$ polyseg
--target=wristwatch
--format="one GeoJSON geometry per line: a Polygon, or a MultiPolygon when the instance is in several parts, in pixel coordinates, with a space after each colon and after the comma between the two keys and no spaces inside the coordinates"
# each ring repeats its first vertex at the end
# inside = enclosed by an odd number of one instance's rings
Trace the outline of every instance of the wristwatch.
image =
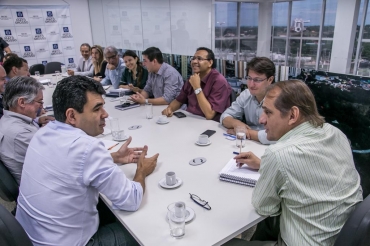
{"type": "Polygon", "coordinates": [[[145,104],[148,104],[148,99],[145,99],[145,104]]]}
{"type": "Polygon", "coordinates": [[[198,88],[194,90],[194,91],[197,96],[202,90],[202,88],[198,88]]]}

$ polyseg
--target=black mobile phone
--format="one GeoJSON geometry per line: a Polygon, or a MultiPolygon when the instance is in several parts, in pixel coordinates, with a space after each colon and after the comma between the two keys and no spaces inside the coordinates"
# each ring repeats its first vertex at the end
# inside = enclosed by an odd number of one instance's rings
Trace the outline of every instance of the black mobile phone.
{"type": "Polygon", "coordinates": [[[213,135],[216,131],[212,130],[206,130],[206,131],[201,134],[203,134],[208,136],[209,137],[213,135]]]}
{"type": "Polygon", "coordinates": [[[187,116],[183,113],[181,112],[175,112],[172,114],[179,118],[183,118],[187,116]]]}

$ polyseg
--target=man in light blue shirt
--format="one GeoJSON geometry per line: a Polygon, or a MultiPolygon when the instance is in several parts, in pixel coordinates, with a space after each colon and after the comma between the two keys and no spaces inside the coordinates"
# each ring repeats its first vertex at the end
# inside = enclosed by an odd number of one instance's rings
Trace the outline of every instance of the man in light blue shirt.
{"type": "Polygon", "coordinates": [[[102,85],[112,85],[114,89],[118,89],[125,66],[124,62],[122,58],[119,58],[118,51],[114,46],[109,46],[104,49],[104,56],[107,62],[108,62],[107,67],[105,72],[105,76],[106,76],[101,82],[102,85]]]}
{"type": "Polygon", "coordinates": [[[275,66],[272,61],[265,57],[256,57],[247,64],[247,81],[248,89],[244,90],[232,105],[221,115],[220,122],[224,127],[228,128],[228,134],[235,134],[235,127],[242,125],[247,127],[246,135],[248,139],[250,139],[261,142],[263,144],[270,144],[275,142],[267,140],[265,131],[263,125],[259,123],[259,119],[262,112],[262,105],[266,89],[270,84],[274,82],[275,70],[275,66]]]}
{"type": "Polygon", "coordinates": [[[34,245],[95,245],[98,241],[100,245],[136,245],[135,241],[120,223],[115,222],[103,226],[99,224],[99,215],[96,206],[98,202],[99,193],[104,194],[112,203],[112,208],[130,211],[136,211],[140,206],[145,188],[145,177],[155,169],[158,154],[146,159],[147,147],[139,148],[128,148],[131,138],[116,152],[110,154],[100,139],[94,137],[104,132],[105,120],[108,116],[104,108],[104,101],[102,96],[105,92],[101,84],[83,76],[71,76],[59,82],[53,95],[53,105],[56,121],[50,123],[38,131],[34,136],[30,144],[26,155],[20,188],[16,218],[28,234],[34,245]],[[137,169],[133,181],[129,180],[115,163],[137,163],[137,169]]]}

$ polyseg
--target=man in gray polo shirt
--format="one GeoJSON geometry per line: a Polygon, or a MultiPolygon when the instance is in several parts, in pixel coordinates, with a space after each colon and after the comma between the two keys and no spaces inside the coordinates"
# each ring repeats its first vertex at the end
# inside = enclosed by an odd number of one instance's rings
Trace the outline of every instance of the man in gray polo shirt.
{"type": "Polygon", "coordinates": [[[149,73],[147,83],[142,92],[131,96],[132,100],[141,104],[147,103],[151,103],[154,105],[167,105],[178,96],[182,88],[183,84],[183,79],[181,75],[177,71],[177,70],[170,65],[163,62],[163,57],[162,53],[157,47],[151,47],[142,52],[143,58],[143,64],[147,69],[149,73]]]}
{"type": "Polygon", "coordinates": [[[6,89],[3,96],[4,114],[0,121],[0,158],[18,183],[20,183],[24,160],[28,146],[33,136],[39,128],[32,122],[37,117],[37,112],[43,107],[43,85],[33,78],[29,77],[14,77],[6,83],[6,89]]]}

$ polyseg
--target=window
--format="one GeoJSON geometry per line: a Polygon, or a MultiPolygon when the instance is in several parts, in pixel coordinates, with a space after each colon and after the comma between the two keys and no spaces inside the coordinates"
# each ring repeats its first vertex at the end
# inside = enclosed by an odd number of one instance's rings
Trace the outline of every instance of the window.
{"type": "Polygon", "coordinates": [[[235,60],[247,60],[256,57],[258,32],[258,3],[225,2],[215,2],[215,52],[216,56],[222,59],[235,60]]]}

